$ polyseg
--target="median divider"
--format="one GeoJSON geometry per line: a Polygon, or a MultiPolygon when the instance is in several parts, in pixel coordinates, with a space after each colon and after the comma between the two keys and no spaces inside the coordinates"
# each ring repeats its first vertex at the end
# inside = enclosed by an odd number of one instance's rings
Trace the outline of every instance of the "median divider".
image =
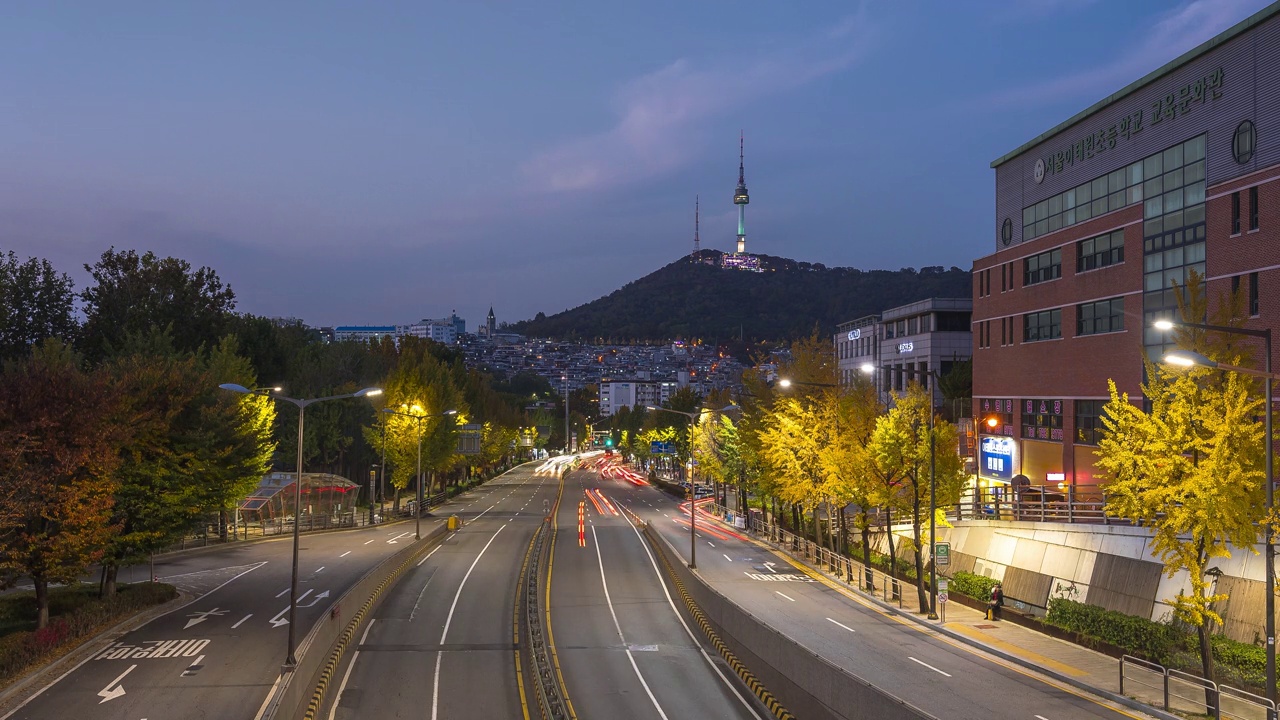
{"type": "Polygon", "coordinates": [[[314,720],[323,704],[328,686],[335,674],[348,647],[369,618],[384,594],[407,568],[447,535],[445,522],[440,522],[424,533],[422,538],[380,563],[337,599],[326,615],[319,620],[299,645],[297,653],[298,665],[294,671],[281,674],[259,716],[259,720],[314,720]]]}
{"type": "Polygon", "coordinates": [[[659,556],[695,619],[724,658],[779,720],[795,716],[811,720],[866,720],[886,718],[921,720],[939,720],[932,715],[876,687],[816,654],[754,616],[715,590],[690,569],[668,541],[646,523],[643,533],[659,556]]]}

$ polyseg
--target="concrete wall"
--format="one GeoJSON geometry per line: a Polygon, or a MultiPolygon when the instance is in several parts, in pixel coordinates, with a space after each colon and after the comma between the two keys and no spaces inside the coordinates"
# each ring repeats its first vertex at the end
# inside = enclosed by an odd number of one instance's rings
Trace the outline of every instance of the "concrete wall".
{"type": "MultiPolygon", "coordinates": [[[[1129,526],[1001,521],[959,521],[951,528],[939,528],[939,540],[952,542],[952,571],[965,571],[1001,580],[1009,602],[1020,610],[1042,614],[1050,598],[1062,597],[1156,620],[1168,620],[1172,614],[1166,601],[1191,588],[1185,571],[1167,577],[1160,560],[1151,553],[1149,530],[1129,526]]],[[[1249,643],[1263,636],[1265,591],[1263,559],[1260,546],[1255,551],[1235,549],[1229,558],[1214,559],[1209,565],[1223,571],[1215,590],[1230,597],[1217,606],[1225,621],[1223,632],[1230,638],[1249,643]]],[[[911,559],[910,528],[901,528],[894,534],[900,557],[911,559]]],[[[875,539],[882,553],[888,550],[884,535],[875,539]]]]}

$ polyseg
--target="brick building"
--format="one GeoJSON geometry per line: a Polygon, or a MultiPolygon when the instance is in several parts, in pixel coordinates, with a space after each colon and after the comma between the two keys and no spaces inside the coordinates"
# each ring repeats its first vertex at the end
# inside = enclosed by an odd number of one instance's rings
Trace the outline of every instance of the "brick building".
{"type": "Polygon", "coordinates": [[[997,180],[993,254],[974,261],[974,408],[977,418],[997,418],[997,427],[981,440],[980,477],[996,488],[1020,474],[1039,485],[1085,488],[1097,484],[1093,455],[1109,378],[1131,396],[1140,395],[1143,350],[1156,360],[1169,348],[1170,337],[1150,326],[1156,318],[1173,316],[1176,306],[1172,283],[1182,283],[1193,269],[1207,278],[1209,298],[1236,288],[1247,296],[1251,328],[1280,327],[1280,3],[1276,3],[993,162],[997,180]]]}

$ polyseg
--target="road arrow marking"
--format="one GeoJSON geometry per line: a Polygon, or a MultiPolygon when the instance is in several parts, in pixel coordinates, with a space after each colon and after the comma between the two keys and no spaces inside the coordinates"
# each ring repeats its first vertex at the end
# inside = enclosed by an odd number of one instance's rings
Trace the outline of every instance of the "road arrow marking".
{"type": "Polygon", "coordinates": [[[387,541],[388,544],[398,544],[399,540],[414,534],[413,532],[406,532],[402,533],[387,541]]]}
{"type": "Polygon", "coordinates": [[[210,610],[202,612],[194,613],[187,616],[193,618],[185,624],[183,630],[187,629],[206,620],[211,616],[221,616],[227,614],[230,610],[220,610],[216,607],[210,610]]]}
{"type": "Polygon", "coordinates": [[[315,596],[312,602],[306,605],[299,605],[300,608],[306,608],[311,607],[315,605],[325,598],[329,597],[329,591],[326,590],[315,596]]]}
{"type": "Polygon", "coordinates": [[[131,666],[112,681],[102,690],[96,694],[104,699],[99,701],[99,705],[119,697],[127,693],[120,684],[124,677],[137,667],[137,664],[131,666]]]}

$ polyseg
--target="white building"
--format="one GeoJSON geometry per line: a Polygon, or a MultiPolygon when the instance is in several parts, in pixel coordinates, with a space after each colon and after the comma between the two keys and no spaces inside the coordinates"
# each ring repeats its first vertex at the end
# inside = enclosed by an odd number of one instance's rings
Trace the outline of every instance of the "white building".
{"type": "Polygon", "coordinates": [[[625,407],[648,406],[656,406],[662,404],[662,383],[629,380],[625,381],[606,381],[601,382],[599,388],[600,412],[601,416],[608,417],[625,407]]]}
{"type": "Polygon", "coordinates": [[[444,344],[456,344],[458,335],[457,325],[451,318],[443,319],[424,319],[419,322],[408,325],[401,325],[396,327],[396,337],[410,336],[432,340],[444,344]]]}
{"type": "Polygon", "coordinates": [[[397,326],[338,326],[333,329],[334,342],[341,342],[350,340],[364,342],[375,341],[385,337],[395,337],[397,333],[397,326]]]}

